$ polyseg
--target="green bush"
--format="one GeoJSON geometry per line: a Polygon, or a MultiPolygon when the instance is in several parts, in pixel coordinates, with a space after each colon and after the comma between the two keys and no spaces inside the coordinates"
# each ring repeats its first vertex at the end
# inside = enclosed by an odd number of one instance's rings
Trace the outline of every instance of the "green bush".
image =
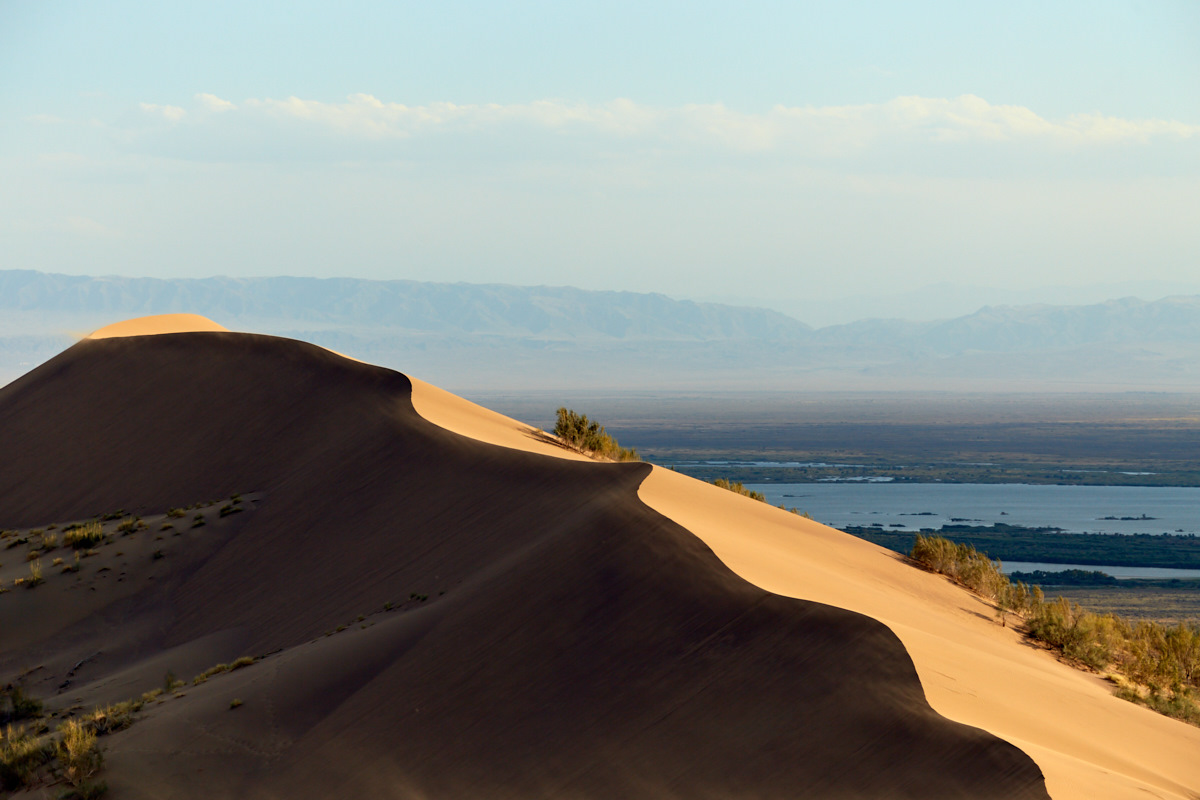
{"type": "Polygon", "coordinates": [[[1121,623],[1111,615],[1098,615],[1087,611],[1061,597],[1054,601],[1043,604],[1032,612],[1028,620],[1029,632],[1032,637],[1046,643],[1059,650],[1067,657],[1078,661],[1096,670],[1104,669],[1113,662],[1121,642],[1124,638],[1121,623]]]}
{"type": "Polygon", "coordinates": [[[1006,603],[1011,602],[1010,585],[1007,578],[1002,573],[999,562],[994,562],[969,545],[956,543],[941,537],[917,534],[910,554],[911,558],[934,572],[946,575],[962,585],[989,599],[1004,599],[1006,603]]]}
{"type": "Polygon", "coordinates": [[[765,494],[748,489],[740,482],[731,482],[725,479],[718,478],[712,481],[713,485],[762,502],[766,502],[765,494]]]}
{"type": "Polygon", "coordinates": [[[909,556],[919,563],[995,600],[1002,620],[1007,612],[1017,614],[1026,620],[1028,636],[1060,652],[1063,656],[1097,670],[1112,668],[1135,684],[1118,689],[1117,695],[1178,719],[1200,725],[1200,710],[1196,690],[1200,688],[1200,627],[1183,622],[1170,627],[1154,622],[1140,622],[1136,626],[1117,616],[1094,614],[1061,597],[1047,603],[1040,587],[1011,582],[1000,570],[1000,566],[967,544],[957,544],[941,537],[918,535],[909,556]]]}
{"type": "Polygon", "coordinates": [[[556,411],[557,418],[553,433],[561,440],[580,452],[597,457],[620,461],[639,460],[635,449],[622,448],[614,438],[606,432],[604,426],[562,406],[556,411]]]}

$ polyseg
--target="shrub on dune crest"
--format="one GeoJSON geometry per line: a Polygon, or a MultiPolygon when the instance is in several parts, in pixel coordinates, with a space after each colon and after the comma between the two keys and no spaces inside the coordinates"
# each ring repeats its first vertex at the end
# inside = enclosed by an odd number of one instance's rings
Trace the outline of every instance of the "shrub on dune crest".
{"type": "Polygon", "coordinates": [[[946,575],[962,585],[989,599],[996,599],[1005,593],[1010,581],[1002,573],[999,563],[993,561],[970,545],[954,543],[942,537],[917,535],[909,557],[933,571],[946,575]]]}
{"type": "Polygon", "coordinates": [[[596,422],[590,420],[585,416],[561,406],[557,411],[557,419],[553,432],[558,438],[578,451],[597,457],[620,461],[639,460],[635,449],[622,448],[615,439],[605,431],[604,427],[596,422]]]}
{"type": "Polygon", "coordinates": [[[718,478],[712,481],[713,485],[762,502],[766,502],[766,497],[763,493],[748,489],[740,482],[732,482],[722,478],[718,478]]]}

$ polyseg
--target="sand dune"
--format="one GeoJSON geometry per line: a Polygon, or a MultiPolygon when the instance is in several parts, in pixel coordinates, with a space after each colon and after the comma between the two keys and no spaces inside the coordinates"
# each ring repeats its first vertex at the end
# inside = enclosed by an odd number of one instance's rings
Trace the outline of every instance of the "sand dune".
{"type": "Polygon", "coordinates": [[[224,327],[200,315],[179,313],[149,316],[119,322],[106,326],[91,333],[85,338],[92,339],[154,335],[173,333],[211,331],[227,331],[224,327]]]}
{"type": "MultiPolygon", "coordinates": [[[[160,685],[167,669],[185,678],[246,653],[262,660],[151,704],[131,728],[104,738],[112,797],[510,797],[514,798],[1047,797],[1078,797],[1128,796],[1128,788],[1187,798],[1196,792],[1196,731],[1109,697],[1100,686],[994,625],[976,599],[851,537],[647,465],[585,462],[517,423],[405,376],[286,339],[215,331],[181,333],[175,318],[165,328],[147,320],[81,343],[0,391],[0,527],[26,530],[127,508],[149,523],[98,548],[77,573],[50,573],[42,586],[0,594],[0,683],[16,678],[55,709],[119,700],[160,685]],[[215,500],[172,519],[166,509],[215,500]],[[240,493],[238,514],[221,514],[232,494],[240,493]]],[[[0,574],[6,586],[26,565],[6,556],[0,574]]]]}

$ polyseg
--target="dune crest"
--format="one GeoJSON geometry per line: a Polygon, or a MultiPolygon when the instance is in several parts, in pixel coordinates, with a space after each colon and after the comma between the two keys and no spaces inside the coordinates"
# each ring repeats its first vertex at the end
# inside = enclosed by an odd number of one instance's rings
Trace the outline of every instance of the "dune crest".
{"type": "MultiPolygon", "coordinates": [[[[1072,800],[1116,800],[1148,792],[1150,796],[1191,799],[1200,792],[1200,730],[1116,698],[1100,678],[1061,663],[1048,653],[1026,645],[1015,631],[995,623],[991,605],[942,578],[907,566],[892,552],[821,524],[656,466],[638,490],[643,503],[697,536],[738,576],[774,594],[819,602],[862,614],[885,623],[903,642],[915,664],[930,705],[944,717],[988,731],[1023,749],[1042,768],[1051,797],[1072,800]]],[[[542,453],[545,447],[519,435],[521,424],[487,411],[472,417],[470,405],[452,395],[427,393],[415,410],[428,420],[462,435],[542,453]]]]}
{"type": "MultiPolygon", "coordinates": [[[[39,655],[28,689],[60,707],[116,702],[157,684],[166,669],[187,676],[246,654],[263,655],[263,665],[181,693],[108,744],[114,792],[129,797],[334,796],[356,775],[366,796],[467,796],[553,797],[790,796],[816,786],[827,796],[871,798],[1195,798],[1200,796],[1200,731],[1113,697],[1100,678],[1066,666],[996,623],[984,601],[870,543],[757,501],[645,463],[594,463],[532,428],[418,380],[283,338],[232,333],[196,315],[165,315],[108,326],[0,391],[0,437],[12,454],[0,463],[0,526],[30,528],[124,508],[154,523],[100,546],[81,572],[50,574],[45,586],[0,597],[0,683],[26,668],[27,653],[39,655]],[[210,503],[207,525],[170,528],[165,510],[244,493],[257,511],[229,516],[210,503]],[[206,787],[191,781],[208,764],[206,787]],[[231,715],[230,697],[247,700],[231,715]]],[[[23,560],[5,559],[5,581],[29,572],[23,560]]]]}
{"type": "Polygon", "coordinates": [[[440,427],[466,437],[491,444],[577,461],[591,461],[592,459],[554,441],[535,428],[481,406],[430,384],[410,376],[412,387],[412,403],[418,415],[440,427]]]}
{"type": "Polygon", "coordinates": [[[227,328],[203,316],[189,313],[154,315],[126,320],[109,325],[95,331],[84,338],[95,340],[112,338],[194,332],[228,332],[227,328]]]}
{"type": "MultiPolygon", "coordinates": [[[[0,523],[33,537],[48,524],[105,516],[103,535],[77,572],[47,568],[43,585],[0,595],[0,685],[17,679],[52,712],[67,713],[137,697],[172,673],[193,684],[143,708],[132,726],[105,737],[105,781],[120,798],[510,797],[522,800],[693,797],[1046,800],[1042,771],[1018,746],[930,709],[905,645],[885,625],[862,614],[770,593],[737,576],[697,536],[638,501],[638,488],[654,468],[644,463],[597,463],[524,452],[553,444],[504,418],[427,387],[416,392],[466,431],[502,439],[503,448],[449,431],[415,413],[409,378],[282,337],[206,332],[84,341],[0,390],[0,438],[10,449],[0,464],[0,523]],[[250,658],[244,670],[209,670],[250,658]]],[[[10,585],[32,568],[6,556],[0,579],[10,585]]]]}

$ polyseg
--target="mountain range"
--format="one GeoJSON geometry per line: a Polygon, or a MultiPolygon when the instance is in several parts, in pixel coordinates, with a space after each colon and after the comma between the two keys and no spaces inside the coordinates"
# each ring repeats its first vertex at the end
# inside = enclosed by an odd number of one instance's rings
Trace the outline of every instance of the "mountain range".
{"type": "Polygon", "coordinates": [[[459,389],[637,386],[654,389],[813,389],[1126,390],[1190,391],[1200,387],[1200,296],[1176,296],[1150,301],[1130,297],[1082,306],[986,306],[969,315],[934,321],[871,319],[816,329],[774,310],[674,299],[663,295],[560,287],[285,277],[177,279],[72,276],[11,269],[0,273],[0,379],[8,380],[64,348],[87,330],[127,316],[187,312],[201,314],[232,328],[252,329],[309,341],[377,363],[410,370],[459,389]]]}

